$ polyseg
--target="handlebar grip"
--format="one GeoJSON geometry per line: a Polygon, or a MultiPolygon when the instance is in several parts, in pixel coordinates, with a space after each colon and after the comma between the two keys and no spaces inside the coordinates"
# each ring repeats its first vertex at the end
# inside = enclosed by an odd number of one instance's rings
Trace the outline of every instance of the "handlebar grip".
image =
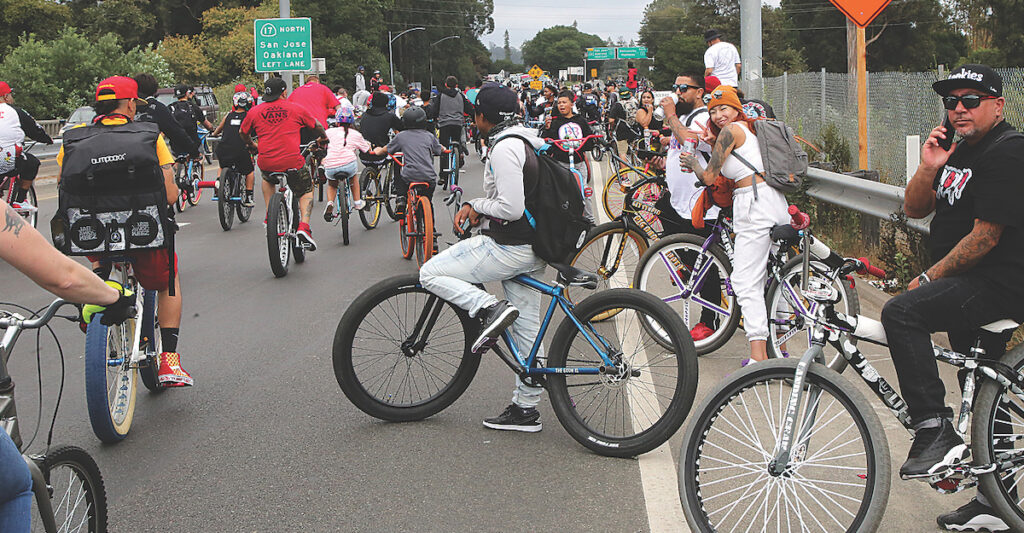
{"type": "Polygon", "coordinates": [[[798,230],[806,229],[810,224],[810,219],[809,215],[800,211],[798,207],[794,205],[789,205],[788,212],[791,217],[791,221],[790,223],[792,227],[798,230]]]}
{"type": "Polygon", "coordinates": [[[871,275],[880,279],[885,279],[887,276],[885,271],[871,265],[866,257],[862,257],[857,260],[863,265],[856,271],[860,274],[867,274],[871,275]]]}

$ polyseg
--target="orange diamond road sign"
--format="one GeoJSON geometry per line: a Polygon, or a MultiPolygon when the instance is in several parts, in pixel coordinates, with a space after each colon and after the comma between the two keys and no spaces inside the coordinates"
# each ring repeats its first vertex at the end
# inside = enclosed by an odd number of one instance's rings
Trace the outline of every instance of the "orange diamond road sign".
{"type": "Polygon", "coordinates": [[[863,28],[869,25],[882,11],[890,2],[890,0],[829,0],[833,4],[858,26],[863,28]]]}

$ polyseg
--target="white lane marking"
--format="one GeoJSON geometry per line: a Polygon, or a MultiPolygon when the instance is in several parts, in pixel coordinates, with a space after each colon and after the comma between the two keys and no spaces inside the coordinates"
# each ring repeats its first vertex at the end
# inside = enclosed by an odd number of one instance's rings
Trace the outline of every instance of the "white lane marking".
{"type": "Polygon", "coordinates": [[[191,222],[180,222],[176,224],[180,227],[178,228],[186,226],[191,224],[191,222]]]}
{"type": "MultiPolygon", "coordinates": [[[[667,442],[654,450],[638,457],[643,492],[650,533],[686,533],[690,532],[681,508],[678,487],[678,474],[669,444],[667,442]]],[[[611,165],[611,158],[607,154],[601,162],[590,161],[594,172],[593,181],[593,192],[594,212],[600,224],[609,221],[603,207],[602,202],[606,168],[611,165]]],[[[619,287],[628,287],[628,281],[615,279],[623,276],[618,272],[613,278],[611,285],[619,287]]],[[[646,354],[641,351],[635,364],[641,365],[646,363],[646,354]]],[[[630,404],[639,403],[638,399],[630,395],[630,404]]]]}

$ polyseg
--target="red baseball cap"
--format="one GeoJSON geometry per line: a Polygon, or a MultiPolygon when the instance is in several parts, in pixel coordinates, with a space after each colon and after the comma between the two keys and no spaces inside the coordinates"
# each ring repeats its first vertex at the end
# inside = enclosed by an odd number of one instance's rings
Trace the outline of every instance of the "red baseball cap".
{"type": "Polygon", "coordinates": [[[136,81],[131,78],[123,76],[114,76],[103,80],[98,85],[96,91],[96,101],[118,100],[125,99],[133,99],[140,104],[148,104],[145,100],[138,98],[138,87],[136,81]]]}
{"type": "Polygon", "coordinates": [[[237,84],[234,89],[234,92],[238,92],[245,91],[247,90],[245,85],[241,83],[237,84]]]}
{"type": "Polygon", "coordinates": [[[377,89],[381,92],[390,92],[390,88],[388,85],[382,84],[377,89]]]}
{"type": "Polygon", "coordinates": [[[0,96],[4,96],[11,93],[12,89],[11,88],[7,82],[0,81],[0,96]]]}
{"type": "Polygon", "coordinates": [[[722,84],[718,77],[711,75],[705,77],[705,93],[709,93],[722,84]]]}

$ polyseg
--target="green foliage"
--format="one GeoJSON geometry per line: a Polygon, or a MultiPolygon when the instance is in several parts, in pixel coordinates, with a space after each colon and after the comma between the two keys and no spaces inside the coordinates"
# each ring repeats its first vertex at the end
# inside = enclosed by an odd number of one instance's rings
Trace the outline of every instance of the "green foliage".
{"type": "Polygon", "coordinates": [[[890,221],[882,224],[880,235],[879,257],[884,261],[889,278],[897,280],[900,287],[904,287],[928,267],[931,263],[922,235],[908,227],[905,213],[901,211],[892,216],[890,221]]]}
{"type": "Polygon", "coordinates": [[[654,70],[649,77],[656,88],[663,89],[669,88],[674,82],[677,74],[686,72],[701,76],[704,71],[703,55],[706,47],[701,36],[677,34],[663,44],[655,57],[654,64],[654,70]]]}
{"type": "Polygon", "coordinates": [[[72,5],[73,13],[72,24],[82,33],[92,39],[110,33],[117,34],[125,51],[135,47],[147,45],[157,25],[157,20],[149,10],[149,3],[142,0],[106,0],[102,2],[78,2],[72,5]]]}
{"type": "Polygon", "coordinates": [[[118,37],[112,34],[106,34],[94,39],[85,37],[72,29],[65,29],[53,39],[42,40],[31,37],[23,39],[18,47],[9,53],[0,64],[0,70],[16,90],[18,104],[40,119],[65,117],[75,108],[93,102],[97,81],[112,75],[133,75],[139,72],[150,72],[162,83],[171,83],[173,77],[166,61],[153,50],[136,48],[126,53],[122,51],[118,37]]]}
{"type": "Polygon", "coordinates": [[[525,65],[504,60],[498,60],[492,62],[490,70],[494,73],[504,70],[508,73],[522,73],[527,71],[529,69],[525,65]]]}
{"type": "Polygon", "coordinates": [[[989,65],[994,68],[1004,67],[1008,65],[1008,61],[1005,52],[997,48],[978,48],[970,52],[967,57],[961,58],[958,64],[969,63],[989,65]]]}
{"type": "Polygon", "coordinates": [[[26,35],[34,35],[41,39],[51,39],[57,36],[70,19],[71,12],[67,6],[50,0],[0,0],[0,57],[6,56],[14,48],[19,45],[19,39],[26,35]]]}
{"type": "Polygon", "coordinates": [[[545,70],[552,72],[565,69],[569,66],[577,66],[581,64],[586,48],[604,46],[604,40],[596,35],[584,33],[570,26],[563,26],[559,25],[544,29],[537,33],[533,39],[524,42],[522,51],[525,64],[530,65],[536,64],[545,70]]]}
{"type": "Polygon", "coordinates": [[[209,61],[202,50],[199,38],[190,36],[172,36],[163,40],[160,44],[157,51],[177,76],[176,82],[197,84],[207,79],[211,75],[212,69],[209,61]]]}
{"type": "Polygon", "coordinates": [[[835,124],[830,122],[824,125],[821,131],[821,135],[818,141],[818,146],[822,151],[822,155],[825,161],[832,164],[836,172],[846,172],[851,169],[852,161],[852,156],[849,143],[835,124]]]}

